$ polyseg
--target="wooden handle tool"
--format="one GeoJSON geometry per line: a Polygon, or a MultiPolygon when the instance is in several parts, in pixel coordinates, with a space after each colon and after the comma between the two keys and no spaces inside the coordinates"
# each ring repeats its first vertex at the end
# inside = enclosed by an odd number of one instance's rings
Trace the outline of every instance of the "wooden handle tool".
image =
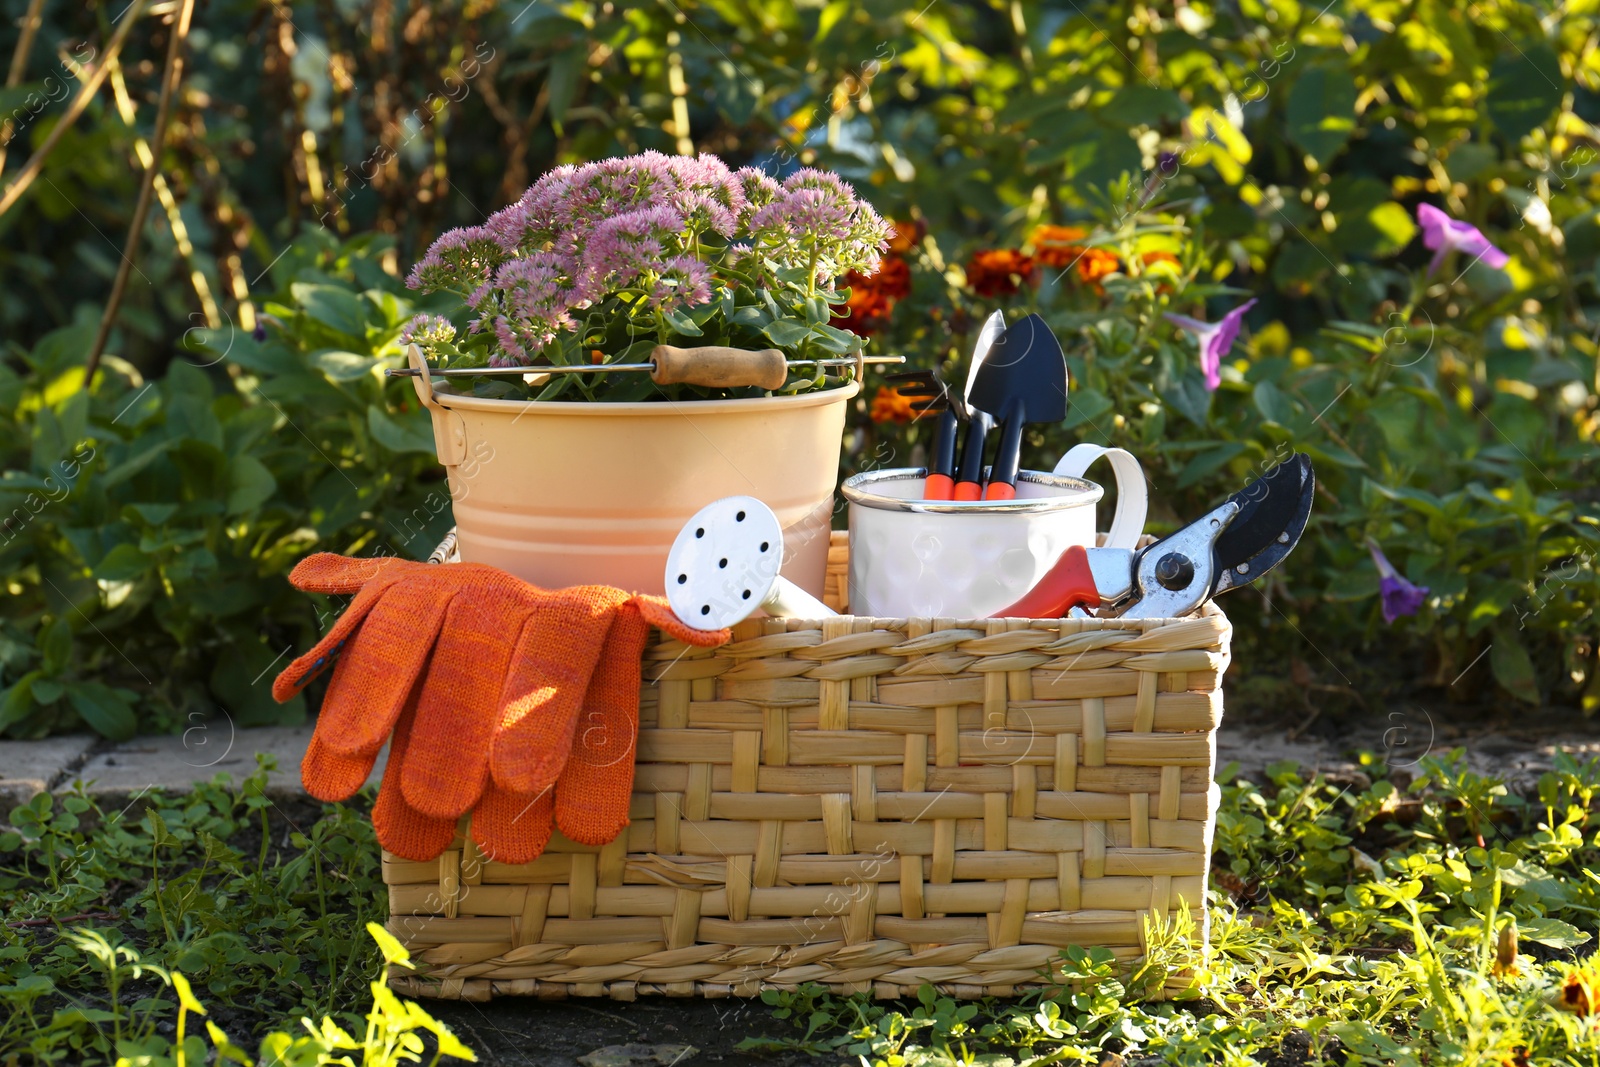
{"type": "Polygon", "coordinates": [[[728,388],[756,386],[770,391],[780,389],[788,379],[788,365],[782,352],[776,349],[753,351],[717,346],[685,348],[658,344],[651,353],[652,378],[658,385],[685,384],[711,388],[728,388]]]}

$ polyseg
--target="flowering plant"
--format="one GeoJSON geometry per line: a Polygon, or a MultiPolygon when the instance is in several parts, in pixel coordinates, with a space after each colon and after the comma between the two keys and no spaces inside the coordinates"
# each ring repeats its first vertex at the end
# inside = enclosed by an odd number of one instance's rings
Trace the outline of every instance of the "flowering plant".
{"type": "MultiPolygon", "coordinates": [[[[448,231],[435,242],[407,279],[411,288],[459,297],[453,315],[423,314],[413,318],[401,340],[417,343],[433,361],[454,365],[528,366],[645,361],[656,344],[778,348],[791,360],[847,356],[862,349],[862,338],[829,322],[850,295],[835,282],[850,271],[872,273],[888,244],[889,226],[849,185],[831,173],[802,168],[780,183],[751,167],[732,171],[716,156],[673,157],[653,152],[550,170],[515,203],[479,225],[448,231]]],[[[566,375],[540,385],[534,399],[642,400],[661,389],[644,374],[566,375]]],[[[799,392],[825,384],[822,368],[805,368],[809,373],[791,375],[781,392],[799,392]]],[[[514,378],[478,379],[479,394],[512,396],[514,378]]],[[[696,389],[686,395],[729,395],[729,391],[696,389]]],[[[693,387],[665,387],[671,396],[693,387]]]]}

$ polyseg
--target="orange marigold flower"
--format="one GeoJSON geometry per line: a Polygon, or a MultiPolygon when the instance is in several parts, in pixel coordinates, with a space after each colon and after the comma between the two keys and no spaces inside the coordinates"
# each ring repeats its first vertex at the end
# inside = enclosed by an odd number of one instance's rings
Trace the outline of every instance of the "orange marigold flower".
{"type": "Polygon", "coordinates": [[[896,255],[886,255],[880,262],[878,271],[870,277],[869,283],[890,301],[896,301],[908,297],[911,290],[911,278],[909,266],[905,260],[896,255]]]}
{"type": "Polygon", "coordinates": [[[1005,296],[1017,292],[1021,285],[1031,283],[1034,272],[1034,262],[1032,258],[1015,249],[979,250],[969,260],[966,270],[969,285],[979,297],[1005,296]]]}
{"type": "Polygon", "coordinates": [[[870,408],[870,417],[875,423],[896,422],[910,422],[914,416],[911,398],[902,395],[896,390],[886,386],[880,386],[872,400],[870,408]]]}
{"type": "Polygon", "coordinates": [[[847,314],[832,314],[830,324],[838,328],[849,330],[859,335],[868,336],[886,327],[893,302],[874,282],[874,278],[850,271],[841,280],[842,284],[850,288],[851,292],[847,302],[847,314]]]}
{"type": "Polygon", "coordinates": [[[889,239],[889,252],[904,254],[921,242],[926,233],[926,222],[920,219],[908,221],[892,221],[889,239]]]}
{"type": "Polygon", "coordinates": [[[1590,1017],[1600,1010],[1600,973],[1593,967],[1575,969],[1566,976],[1558,994],[1558,1006],[1581,1017],[1590,1017]]]}
{"type": "Polygon", "coordinates": [[[1096,293],[1103,293],[1103,287],[1099,280],[1121,269],[1121,262],[1115,253],[1105,249],[1091,248],[1085,251],[1082,257],[1077,261],[1076,272],[1080,281],[1091,286],[1096,293]]]}
{"type": "Polygon", "coordinates": [[[1029,239],[1034,248],[1034,258],[1037,263],[1047,267],[1060,269],[1070,266],[1084,253],[1080,243],[1088,234],[1079,227],[1068,226],[1042,225],[1035,229],[1029,239]]]}
{"type": "Polygon", "coordinates": [[[1181,266],[1181,262],[1178,256],[1170,252],[1162,250],[1156,250],[1143,253],[1141,258],[1143,265],[1147,267],[1163,263],[1171,264],[1175,267],[1181,266]]]}
{"type": "Polygon", "coordinates": [[[1035,229],[1031,237],[1031,241],[1036,247],[1045,244],[1077,244],[1086,238],[1088,232],[1080,227],[1073,226],[1041,225],[1035,229]]]}

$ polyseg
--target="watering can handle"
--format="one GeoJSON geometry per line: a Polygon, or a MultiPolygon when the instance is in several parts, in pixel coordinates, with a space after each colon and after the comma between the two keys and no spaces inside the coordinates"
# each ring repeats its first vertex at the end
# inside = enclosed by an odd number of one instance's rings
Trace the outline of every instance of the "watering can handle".
{"type": "Polygon", "coordinates": [[[406,347],[407,362],[418,373],[411,380],[421,403],[431,416],[435,440],[436,452],[441,463],[447,467],[459,466],[465,458],[467,450],[466,429],[460,414],[439,403],[432,387],[428,366],[419,346],[412,344],[406,347]]]}
{"type": "Polygon", "coordinates": [[[1069,450],[1056,465],[1053,474],[1080,478],[1092,464],[1104,456],[1110,463],[1115,476],[1118,495],[1116,510],[1104,547],[1132,550],[1137,547],[1145,522],[1148,498],[1144,475],[1138,460],[1129,452],[1120,448],[1108,448],[1083,442],[1069,450]]]}

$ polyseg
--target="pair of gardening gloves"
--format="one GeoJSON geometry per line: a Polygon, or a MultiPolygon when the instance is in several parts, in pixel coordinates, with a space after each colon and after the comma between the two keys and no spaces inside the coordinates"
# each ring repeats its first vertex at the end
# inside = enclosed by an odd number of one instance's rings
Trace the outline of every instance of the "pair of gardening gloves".
{"type": "Polygon", "coordinates": [[[306,791],[324,801],[346,800],[364,784],[385,741],[393,738],[372,819],[385,849],[409,860],[434,859],[453,842],[461,815],[471,812],[470,835],[486,856],[500,863],[526,863],[542,853],[554,826],[575,842],[596,845],[612,841],[628,824],[638,720],[641,655],[652,625],[694,646],[713,647],[728,641],[729,631],[701,631],[682,624],[663,599],[596,585],[548,591],[482,564],[431,565],[396,559],[359,559],[324,553],[307,557],[289,577],[299,590],[356,597],[322,640],[275,679],[273,697],[286,702],[332,662],[333,673],[301,771],[306,791]]]}

